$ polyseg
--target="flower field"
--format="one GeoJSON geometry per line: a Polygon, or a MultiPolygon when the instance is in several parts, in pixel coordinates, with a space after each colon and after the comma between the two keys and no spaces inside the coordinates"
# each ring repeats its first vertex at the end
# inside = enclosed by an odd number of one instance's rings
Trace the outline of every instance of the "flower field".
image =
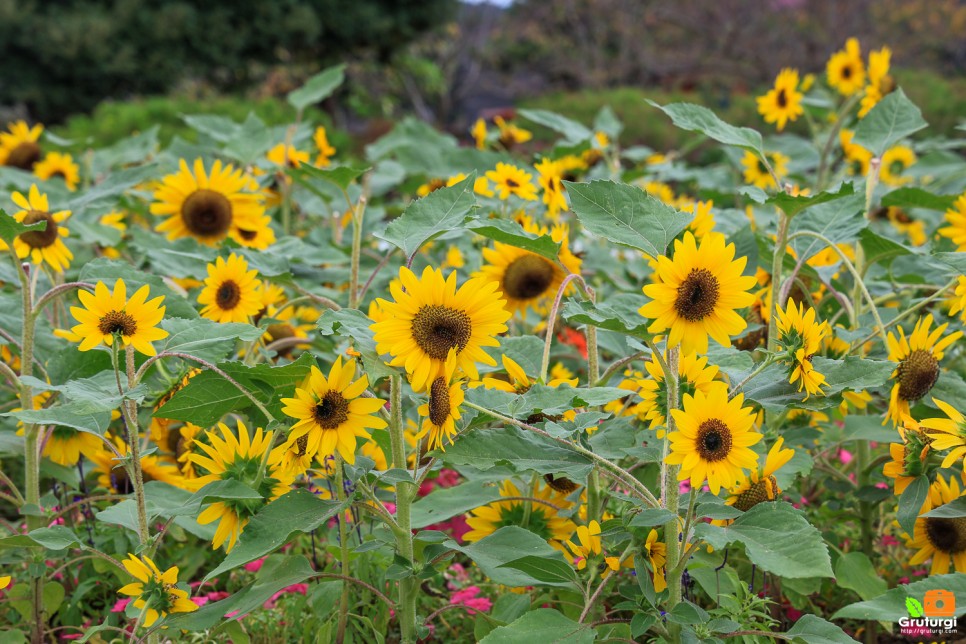
{"type": "Polygon", "coordinates": [[[731,126],[706,107],[687,103],[642,106],[642,114],[693,136],[680,151],[621,144],[622,122],[606,107],[588,124],[537,108],[479,120],[459,138],[408,118],[368,145],[336,150],[326,129],[303,115],[344,83],[343,66],[326,69],[286,96],[298,118],[283,127],[213,115],[184,115],[197,137],[161,145],[156,128],[83,152],[38,124],[10,123],[0,135],[0,634],[2,642],[752,642],[953,641],[966,606],[966,164],[960,139],[938,138],[890,74],[891,53],[848,40],[822,70],[784,70],[758,99],[759,129],[731,126]],[[807,123],[808,137],[784,131],[807,123]]]}

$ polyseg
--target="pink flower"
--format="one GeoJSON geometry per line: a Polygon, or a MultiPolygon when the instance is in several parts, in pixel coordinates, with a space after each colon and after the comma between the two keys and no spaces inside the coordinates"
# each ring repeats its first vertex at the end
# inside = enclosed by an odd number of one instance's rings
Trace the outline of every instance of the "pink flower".
{"type": "Polygon", "coordinates": [[[849,464],[853,459],[853,454],[844,448],[839,450],[838,454],[838,458],[842,464],[849,464]]]}
{"type": "Polygon", "coordinates": [[[273,608],[280,597],[289,593],[298,593],[303,595],[307,594],[308,585],[304,583],[298,583],[287,587],[277,592],[268,600],[263,605],[264,608],[273,608]]]}
{"type": "Polygon", "coordinates": [[[890,535],[882,535],[881,542],[883,547],[896,546],[901,544],[894,536],[890,535]]]}
{"type": "Polygon", "coordinates": [[[196,597],[191,597],[190,600],[200,607],[206,605],[210,601],[207,596],[200,596],[196,597]]]}
{"type": "Polygon", "coordinates": [[[224,591],[213,591],[208,593],[205,597],[210,601],[215,602],[227,598],[230,594],[224,591]]]}
{"type": "Polygon", "coordinates": [[[789,621],[790,622],[795,622],[802,616],[802,612],[793,607],[789,606],[785,610],[785,614],[789,621]]]}
{"type": "Polygon", "coordinates": [[[450,604],[459,604],[467,607],[467,614],[474,615],[477,611],[486,612],[492,608],[492,603],[488,598],[482,597],[477,597],[480,591],[479,587],[471,586],[456,592],[450,597],[450,604]]]}
{"type": "Polygon", "coordinates": [[[436,484],[440,487],[446,488],[455,486],[459,484],[462,476],[455,470],[447,468],[440,469],[440,471],[435,480],[436,484]]]}
{"type": "Polygon", "coordinates": [[[112,606],[111,612],[116,613],[125,612],[126,606],[130,603],[131,599],[127,598],[117,600],[113,607],[112,606]]]}
{"type": "Polygon", "coordinates": [[[244,569],[250,572],[258,572],[261,568],[266,558],[263,557],[247,563],[243,565],[244,569]]]}

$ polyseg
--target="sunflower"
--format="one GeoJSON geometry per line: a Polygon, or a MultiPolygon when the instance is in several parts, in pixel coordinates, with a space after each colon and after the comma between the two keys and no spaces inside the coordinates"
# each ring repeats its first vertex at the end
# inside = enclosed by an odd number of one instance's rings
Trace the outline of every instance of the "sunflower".
{"type": "Polygon", "coordinates": [[[878,51],[874,51],[869,54],[868,77],[868,83],[865,88],[858,114],[859,118],[863,117],[885,96],[894,90],[896,86],[893,78],[889,75],[891,51],[887,46],[878,51]]]}
{"type": "Polygon", "coordinates": [[[189,422],[185,422],[182,426],[168,432],[168,447],[183,477],[188,480],[193,480],[199,477],[195,464],[190,457],[204,430],[200,427],[189,422]]]}
{"type": "Polygon", "coordinates": [[[591,557],[602,553],[601,539],[601,528],[599,524],[596,520],[591,520],[588,526],[578,526],[576,529],[579,545],[568,539],[565,543],[572,553],[575,559],[575,564],[578,570],[584,570],[587,564],[587,560],[591,557]]]}
{"type": "Polygon", "coordinates": [[[858,40],[854,38],[849,38],[846,43],[845,49],[839,51],[832,55],[827,64],[828,84],[844,96],[850,96],[861,89],[865,82],[865,71],[858,40]]]}
{"type": "Polygon", "coordinates": [[[219,159],[213,163],[210,173],[206,174],[203,161],[197,158],[191,171],[185,159],[180,159],[178,172],[164,177],[160,185],[154,192],[154,201],[149,208],[152,214],[166,217],[165,221],[157,226],[157,230],[165,234],[170,241],[190,236],[204,244],[213,245],[229,235],[241,244],[238,229],[250,231],[259,229],[264,214],[263,197],[259,192],[245,192],[252,184],[251,177],[229,164],[223,165],[219,159]]]}
{"type": "Polygon", "coordinates": [[[960,276],[953,296],[950,311],[950,315],[953,316],[960,312],[961,315],[961,320],[966,323],[966,276],[960,276]]]}
{"type": "Polygon", "coordinates": [[[453,437],[456,433],[456,423],[461,417],[459,408],[464,399],[463,382],[453,378],[456,367],[456,349],[450,349],[443,373],[433,380],[429,388],[429,400],[418,408],[418,415],[424,419],[421,430],[415,438],[420,439],[428,435],[428,449],[446,450],[443,446],[444,437],[452,446],[453,437]]]}
{"type": "Polygon", "coordinates": [[[389,284],[394,301],[376,300],[386,319],[371,324],[378,353],[392,355],[391,366],[403,366],[412,379],[412,387],[419,392],[424,391],[442,372],[451,348],[456,348],[458,368],[472,380],[479,379],[476,362],[495,366],[495,360],[484,351],[483,347],[500,345],[495,336],[508,330],[505,323],[511,315],[496,282],[477,277],[467,280],[458,290],[455,271],[444,279],[442,271],[426,266],[420,279],[407,267],[400,268],[400,284],[389,284]]]}
{"type": "Polygon", "coordinates": [[[906,416],[910,416],[910,402],[918,401],[929,392],[938,380],[940,373],[939,361],[943,358],[945,349],[964,336],[960,330],[941,339],[949,324],[942,324],[930,334],[933,318],[931,314],[918,321],[911,335],[907,338],[900,326],[898,339],[890,331],[887,336],[889,352],[888,360],[899,363],[892,375],[894,382],[890,396],[890,402],[885,424],[890,418],[896,425],[906,416]]]}
{"type": "Polygon", "coordinates": [[[42,455],[48,457],[52,462],[65,466],[73,466],[77,464],[82,453],[90,459],[104,450],[100,436],[67,427],[55,426],[51,431],[43,446],[42,455]]]}
{"type": "Polygon", "coordinates": [[[965,192],[957,198],[952,208],[948,209],[944,214],[944,218],[949,225],[938,229],[939,234],[950,239],[957,247],[957,252],[966,252],[966,192],[965,192]]]}
{"type": "Polygon", "coordinates": [[[758,111],[763,117],[766,123],[775,123],[778,131],[783,130],[787,122],[794,121],[805,112],[801,104],[803,94],[798,91],[799,75],[797,70],[786,68],[781,70],[776,79],[774,88],[770,90],[763,96],[757,98],[758,111]]]}
{"type": "Polygon", "coordinates": [[[487,132],[486,121],[482,118],[478,118],[474,123],[471,129],[471,134],[475,142],[477,149],[482,150],[486,148],[487,132]]]}
{"type": "Polygon", "coordinates": [[[712,211],[713,201],[699,201],[693,202],[683,205],[681,209],[685,212],[693,213],[694,217],[688,225],[687,229],[691,231],[699,241],[706,236],[713,232],[716,222],[712,211]]]}
{"type": "MultiPolygon", "coordinates": [[[[741,161],[744,168],[743,175],[745,182],[762,189],[778,189],[774,179],[763,161],[754,152],[746,151],[741,161]]],[[[787,176],[787,166],[789,159],[786,155],[776,152],[768,152],[766,155],[776,176],[780,180],[787,176]]]]}
{"type": "Polygon", "coordinates": [[[144,355],[153,356],[157,353],[151,342],[168,337],[169,333],[157,327],[164,315],[165,307],[161,305],[164,295],[148,301],[149,285],[145,284],[128,300],[126,296],[126,285],[123,279],[117,279],[112,293],[102,281],[97,283],[93,294],[80,289],[78,296],[84,308],[71,306],[71,314],[80,323],[71,328],[72,333],[80,338],[79,351],[87,351],[103,343],[112,346],[116,336],[125,347],[132,346],[144,355]]]}
{"type": "Polygon", "coordinates": [[[912,179],[902,174],[905,170],[916,162],[917,158],[913,150],[907,146],[899,145],[891,148],[883,154],[881,161],[880,177],[883,183],[892,186],[901,186],[912,181],[912,179]]]}
{"type": "Polygon", "coordinates": [[[667,588],[664,570],[667,560],[667,547],[665,543],[658,541],[658,535],[657,530],[652,529],[649,534],[643,547],[651,566],[653,573],[653,583],[655,592],[659,593],[667,588]]]}
{"type": "MultiPolygon", "coordinates": [[[[637,380],[639,395],[641,399],[635,410],[638,415],[648,422],[651,430],[664,426],[666,422],[668,389],[664,378],[664,374],[656,355],[652,355],[650,360],[644,366],[651,377],[647,379],[641,378],[637,380]]],[[[687,353],[680,356],[678,364],[679,377],[678,386],[678,401],[685,394],[692,394],[699,390],[707,394],[712,387],[718,372],[717,365],[708,365],[708,357],[700,357],[695,353],[687,353]]],[[[663,438],[665,433],[661,428],[657,433],[657,438],[663,438]]]]}
{"type": "Polygon", "coordinates": [[[260,250],[265,250],[277,241],[276,235],[271,225],[271,217],[266,215],[248,223],[239,223],[232,234],[232,238],[244,247],[260,250]]]}
{"type": "Polygon", "coordinates": [[[863,147],[852,143],[854,131],[844,129],[840,131],[839,137],[842,148],[848,174],[863,177],[867,175],[869,170],[869,165],[873,155],[870,151],[863,147]]]}
{"type": "Polygon", "coordinates": [[[890,206],[884,209],[884,214],[894,228],[900,233],[908,236],[911,244],[915,246],[921,246],[925,244],[927,240],[927,235],[925,229],[925,222],[914,218],[907,213],[904,209],[896,206],[890,206]]]}
{"type": "Polygon", "coordinates": [[[655,283],[643,287],[643,292],[653,300],[639,309],[641,316],[654,320],[648,330],[652,333],[659,333],[669,330],[668,348],[681,345],[683,353],[707,353],[709,335],[724,346],[731,346],[730,336],[741,334],[748,324],[735,310],[752,304],[755,296],[748,291],[757,283],[755,277],[742,275],[748,257],[735,258],[735,243],[725,245],[725,235],[713,234],[706,237],[698,245],[693,234],[686,230],[683,240],[674,240],[674,260],[659,255],[653,278],[655,283]]]}
{"type": "Polygon", "coordinates": [[[53,177],[59,177],[64,180],[67,187],[70,191],[76,190],[79,180],[79,168],[77,164],[73,162],[71,155],[54,152],[49,152],[41,162],[37,163],[34,167],[34,172],[39,179],[46,181],[53,177]]]}
{"type": "Polygon", "coordinates": [[[498,141],[505,149],[509,150],[519,144],[529,141],[532,137],[532,133],[511,123],[507,123],[503,117],[497,115],[493,119],[499,130],[499,134],[498,141]]]}
{"type": "MultiPolygon", "coordinates": [[[[22,259],[30,257],[30,261],[39,265],[45,262],[58,273],[63,273],[74,256],[61,239],[69,236],[69,230],[61,224],[72,214],[68,209],[50,213],[47,194],[41,194],[35,184],[30,187],[27,197],[15,190],[11,195],[11,199],[21,210],[13,214],[15,220],[25,225],[35,224],[44,221],[47,227],[43,230],[33,230],[22,233],[13,240],[13,247],[18,257],[22,259]]],[[[9,246],[0,239],[0,250],[8,250],[9,246]]]]}
{"type": "MultiPolygon", "coordinates": [[[[521,217],[521,224],[526,232],[540,236],[549,234],[554,241],[560,244],[558,263],[537,254],[512,245],[496,242],[493,248],[484,248],[482,252],[486,262],[475,276],[497,282],[506,300],[506,308],[513,313],[519,313],[522,319],[526,319],[527,309],[538,309],[541,304],[548,304],[555,298],[561,284],[568,274],[580,274],[582,261],[569,250],[569,227],[565,224],[556,224],[548,231],[547,227],[535,223],[528,217],[521,217]]],[[[567,293],[573,290],[574,286],[568,285],[567,293]]]]}
{"type": "Polygon", "coordinates": [[[255,490],[262,498],[256,499],[224,500],[210,504],[197,518],[198,523],[204,525],[219,520],[213,541],[213,549],[219,548],[227,541],[226,552],[230,552],[250,519],[262,506],[289,491],[294,478],[282,469],[271,465],[261,478],[261,463],[265,451],[271,449],[274,433],[257,428],[251,435],[244,423],[238,421],[238,437],[223,423],[218,424],[221,436],[212,431],[206,432],[208,443],[195,443],[207,456],[200,454],[191,454],[189,459],[209,472],[205,476],[199,477],[195,483],[199,489],[210,483],[221,480],[236,480],[255,490]]]}
{"type": "Polygon", "coordinates": [[[894,491],[895,495],[901,495],[912,481],[926,473],[926,467],[929,453],[932,446],[933,440],[921,427],[910,418],[906,417],[898,429],[902,443],[890,443],[889,447],[892,460],[883,466],[883,475],[894,480],[894,491]]]}
{"type": "Polygon", "coordinates": [[[41,158],[42,152],[38,142],[40,136],[44,128],[40,123],[36,124],[32,127],[28,126],[25,121],[18,121],[11,124],[7,132],[0,132],[0,165],[15,167],[29,172],[41,158]]]}
{"type": "Polygon", "coordinates": [[[219,256],[214,263],[207,266],[207,277],[204,282],[205,286],[198,297],[198,302],[205,306],[201,311],[202,316],[220,323],[235,322],[247,322],[262,309],[259,293],[260,284],[256,270],[248,271],[248,263],[244,258],[232,253],[227,260],[219,256]]]}
{"type": "Polygon", "coordinates": [[[682,465],[678,480],[689,479],[691,487],[698,488],[707,480],[711,492],[717,495],[721,487],[732,487],[742,479],[742,470],[755,468],[758,456],[749,447],[761,440],[762,435],[752,430],[755,418],[752,408],[742,406],[744,398],[742,393],[729,400],[727,384],[718,382],[713,384],[708,393],[697,391],[692,395],[683,395],[683,408],[670,411],[679,430],[669,434],[670,450],[665,462],[674,465],[682,465]]]}
{"type": "MultiPolygon", "coordinates": [[[[956,573],[966,573],[966,517],[945,518],[920,516],[915,522],[913,538],[907,542],[907,546],[919,549],[909,561],[909,565],[919,565],[932,558],[930,575],[948,574],[951,563],[956,573]]],[[[940,474],[930,487],[927,498],[921,510],[920,515],[954,501],[962,497],[959,480],[952,478],[947,482],[940,474]]]]}
{"type": "Polygon", "coordinates": [[[386,422],[375,414],[386,404],[384,400],[362,397],[368,386],[368,377],[364,375],[353,382],[356,370],[355,359],[343,364],[341,356],[333,363],[327,379],[317,367],[312,366],[310,376],[302,386],[295,389],[294,398],[282,398],[283,412],[288,416],[297,420],[290,431],[285,445],[291,445],[304,436],[309,437],[304,451],[315,456],[320,461],[338,451],[347,463],[354,464],[358,437],[369,438],[366,428],[379,429],[387,426],[386,422]]]}
{"type": "Polygon", "coordinates": [[[313,135],[313,141],[318,151],[318,155],[314,164],[319,167],[326,167],[330,165],[331,159],[336,153],[336,149],[329,143],[325,126],[318,126],[313,135]]]}
{"type": "Polygon", "coordinates": [[[505,200],[512,194],[526,200],[533,201],[537,199],[536,188],[532,182],[531,174],[513,165],[501,162],[496,164],[495,170],[487,171],[485,177],[493,182],[499,193],[499,198],[505,200]]]}
{"type": "MultiPolygon", "coordinates": [[[[504,354],[501,358],[504,369],[509,377],[509,381],[491,377],[484,377],[480,383],[474,383],[474,385],[482,384],[486,389],[495,389],[515,394],[527,393],[534,383],[519,364],[511,358],[504,354]]],[[[551,387],[556,387],[566,384],[576,388],[578,382],[577,378],[554,378],[547,385],[551,387]]]]}
{"type": "Polygon", "coordinates": [[[812,367],[812,358],[821,348],[824,339],[830,332],[827,322],[817,323],[815,309],[810,307],[806,311],[803,304],[797,304],[789,298],[784,310],[779,306],[777,310],[777,328],[779,332],[778,349],[784,352],[784,360],[789,366],[789,383],[799,382],[799,391],[806,390],[806,401],[811,394],[823,395],[821,388],[826,378],[812,367]]]}
{"type": "Polygon", "coordinates": [[[564,189],[561,182],[562,172],[557,163],[545,157],[540,163],[536,164],[535,168],[538,172],[538,182],[543,190],[543,202],[547,207],[547,216],[555,222],[558,218],[560,212],[569,209],[564,193],[564,189]]]}
{"type": "Polygon", "coordinates": [[[566,555],[567,551],[563,545],[573,534],[577,528],[571,519],[561,514],[574,506],[573,502],[568,500],[565,493],[559,492],[541,482],[535,484],[529,494],[524,494],[511,480],[505,480],[501,486],[500,493],[501,497],[517,497],[513,500],[499,501],[474,509],[466,520],[471,530],[463,536],[465,542],[475,542],[495,532],[500,528],[506,526],[516,526],[523,527],[544,539],[551,545],[566,555]],[[522,501],[517,499],[529,496],[539,501],[522,501]],[[529,505],[529,516],[526,522],[527,506],[529,505]]]}
{"type": "Polygon", "coordinates": [[[279,143],[267,152],[266,158],[274,164],[278,166],[284,166],[290,168],[297,168],[303,163],[308,163],[310,159],[310,153],[298,150],[293,146],[283,143],[279,143]]]}
{"type": "Polygon", "coordinates": [[[138,581],[123,586],[117,593],[136,598],[133,606],[144,611],[143,627],[150,628],[159,617],[163,619],[167,614],[194,612],[200,607],[189,598],[188,590],[177,587],[178,567],[172,567],[162,573],[149,557],[142,555],[143,560],[129,553],[128,558],[122,561],[124,568],[138,581]]]}
{"type": "Polygon", "coordinates": [[[738,482],[730,491],[725,503],[742,511],[746,512],[759,503],[776,500],[782,492],[773,474],[792,459],[795,453],[794,449],[783,449],[783,438],[779,437],[768,453],[763,468],[754,468],[748,476],[742,475],[738,482]]]}
{"type": "MultiPolygon", "coordinates": [[[[126,468],[120,465],[120,459],[126,458],[129,452],[127,443],[118,437],[108,436],[107,440],[111,442],[120,457],[116,457],[114,451],[102,449],[90,455],[91,460],[97,473],[99,486],[119,494],[131,494],[134,489],[126,468]]],[[[178,487],[183,487],[184,480],[175,466],[165,462],[153,454],[141,456],[141,469],[144,482],[159,481],[178,487]]]]}
{"type": "Polygon", "coordinates": [[[0,590],[3,590],[9,587],[12,579],[12,577],[8,575],[9,576],[0,576],[0,590]]]}
{"type": "Polygon", "coordinates": [[[966,455],[966,417],[951,405],[934,397],[933,402],[946,414],[946,418],[938,417],[925,419],[919,422],[921,427],[926,428],[926,433],[932,440],[931,446],[934,450],[941,451],[950,450],[943,460],[941,467],[946,468],[951,466],[966,455]]]}

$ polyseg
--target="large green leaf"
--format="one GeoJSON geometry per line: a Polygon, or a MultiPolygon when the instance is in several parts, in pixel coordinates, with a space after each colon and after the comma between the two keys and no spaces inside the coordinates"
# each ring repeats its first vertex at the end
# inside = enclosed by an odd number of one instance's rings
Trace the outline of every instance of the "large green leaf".
{"type": "Polygon", "coordinates": [[[484,470],[503,465],[517,472],[533,470],[543,474],[553,474],[579,480],[584,480],[593,467],[590,459],[551,440],[533,432],[527,431],[513,425],[506,425],[501,427],[474,430],[460,436],[452,446],[447,447],[445,457],[447,461],[456,465],[466,465],[484,470]]]}
{"type": "Polygon", "coordinates": [[[899,256],[908,255],[914,253],[911,249],[901,244],[881,236],[866,227],[865,229],[861,230],[859,236],[861,245],[865,255],[866,266],[881,262],[885,262],[899,256]]]}
{"type": "Polygon", "coordinates": [[[553,642],[557,644],[587,644],[595,641],[597,633],[589,624],[579,624],[555,610],[548,608],[539,608],[524,615],[510,624],[496,628],[480,641],[480,644],[532,644],[536,642],[553,642]]]}
{"type": "Polygon", "coordinates": [[[702,106],[686,103],[675,103],[663,106],[649,100],[647,102],[670,116],[674,124],[681,129],[700,132],[709,137],[723,144],[736,146],[759,154],[763,153],[761,133],[749,128],[733,126],[723,121],[711,110],[702,106]]]}
{"type": "Polygon", "coordinates": [[[450,488],[437,488],[429,494],[413,503],[411,510],[411,522],[414,529],[423,528],[430,525],[441,522],[495,500],[499,499],[500,495],[498,487],[482,480],[474,480],[450,488]]]}
{"type": "Polygon", "coordinates": [[[25,225],[17,221],[0,208],[0,240],[9,244],[18,236],[24,232],[37,231],[43,231],[46,229],[47,221],[40,221],[29,225],[25,225]]]}
{"type": "Polygon", "coordinates": [[[490,239],[527,250],[552,260],[556,261],[559,251],[560,243],[554,241],[550,235],[546,234],[538,236],[525,231],[519,224],[511,220],[485,218],[481,219],[473,219],[468,222],[467,227],[479,234],[490,239]]]}
{"type": "MultiPolygon", "coordinates": [[[[860,231],[868,225],[868,221],[862,214],[864,207],[864,195],[854,194],[825,203],[815,205],[792,220],[790,232],[808,231],[820,234],[835,244],[850,243],[857,239],[860,231]]],[[[811,237],[793,239],[792,246],[800,259],[806,259],[826,248],[824,243],[811,237]]]]}
{"type": "Polygon", "coordinates": [[[829,554],[820,532],[807,521],[803,513],[784,501],[758,504],[738,518],[729,526],[723,527],[700,523],[695,529],[695,534],[717,550],[735,542],[743,543],[750,561],[766,571],[787,578],[834,577],[829,554]]]}
{"type": "Polygon", "coordinates": [[[916,520],[928,495],[930,485],[928,477],[920,475],[910,483],[899,497],[897,515],[897,519],[901,528],[908,534],[912,536],[916,520]]]}
{"type": "Polygon", "coordinates": [[[781,191],[767,199],[767,203],[773,204],[785,212],[790,218],[802,211],[813,206],[837,200],[854,194],[854,189],[852,183],[843,183],[836,192],[826,191],[813,195],[805,195],[793,196],[784,191],[781,191]]]}
{"type": "Polygon", "coordinates": [[[808,614],[800,617],[786,634],[795,638],[793,642],[807,644],[853,644],[857,641],[847,634],[839,627],[815,615],[808,614]]]}
{"type": "Polygon", "coordinates": [[[473,560],[483,573],[493,582],[512,587],[532,585],[544,585],[566,587],[570,586],[570,582],[540,582],[529,574],[511,567],[503,567],[506,563],[526,557],[532,557],[562,560],[560,552],[551,547],[545,540],[533,532],[517,526],[503,526],[493,533],[474,543],[461,546],[452,540],[444,541],[443,546],[461,552],[473,560]]]}
{"type": "Polygon", "coordinates": [[[585,300],[569,299],[564,304],[561,315],[572,324],[583,324],[642,338],[649,339],[653,337],[647,330],[649,322],[637,312],[648,300],[642,295],[623,293],[618,293],[607,298],[605,302],[595,304],[585,300]]]}
{"type": "Polygon", "coordinates": [[[165,284],[161,278],[135,269],[128,263],[104,258],[98,258],[84,264],[80,271],[79,280],[92,283],[103,281],[108,288],[113,289],[115,282],[119,279],[123,279],[125,283],[128,297],[132,296],[136,290],[145,284],[149,285],[149,300],[159,296],[165,296],[162,304],[166,309],[165,314],[169,317],[178,317],[188,319],[197,319],[199,315],[190,301],[175,292],[165,284]]]}
{"type": "Polygon", "coordinates": [[[966,516],[966,497],[958,497],[952,501],[942,505],[921,515],[922,517],[945,518],[958,518],[966,516]]]}
{"type": "Polygon", "coordinates": [[[938,195],[918,187],[903,187],[892,191],[882,197],[881,203],[883,207],[893,206],[903,208],[922,208],[939,211],[944,211],[951,208],[958,195],[938,195]]]}
{"type": "Polygon", "coordinates": [[[886,622],[895,622],[904,617],[910,617],[905,601],[908,597],[920,603],[928,590],[944,590],[952,592],[956,596],[957,618],[966,614],[966,575],[959,573],[952,574],[932,575],[923,580],[909,584],[903,584],[873,599],[852,604],[841,609],[833,615],[832,619],[876,620],[886,622]]]}
{"type": "Polygon", "coordinates": [[[798,390],[798,386],[788,382],[788,368],[780,364],[770,366],[744,386],[743,391],[748,399],[757,402],[768,411],[783,412],[791,405],[815,409],[825,409],[839,404],[835,396],[844,391],[858,391],[879,386],[888,379],[895,367],[895,363],[886,361],[865,359],[854,356],[849,356],[842,360],[815,357],[812,361],[815,370],[824,375],[827,381],[823,387],[824,396],[814,395],[804,402],[805,393],[798,390]]]}
{"type": "Polygon", "coordinates": [[[314,190],[310,179],[319,179],[334,184],[342,190],[347,190],[350,184],[369,170],[369,166],[359,166],[343,165],[318,168],[309,164],[302,164],[298,168],[291,170],[293,177],[298,181],[314,190]]]}
{"type": "Polygon", "coordinates": [[[852,143],[867,149],[877,156],[881,156],[887,149],[900,140],[926,127],[928,123],[923,119],[920,109],[908,99],[900,87],[880,101],[857,125],[852,143]]]}
{"type": "Polygon", "coordinates": [[[344,81],[345,64],[340,64],[326,69],[308,79],[303,86],[290,92],[286,97],[289,103],[299,110],[320,102],[331,95],[344,81]]]}
{"type": "Polygon", "coordinates": [[[578,122],[551,111],[536,109],[520,109],[517,113],[520,117],[549,128],[563,135],[566,141],[570,143],[579,143],[589,139],[594,135],[590,129],[578,122]]]}
{"type": "Polygon", "coordinates": [[[263,331],[249,324],[235,323],[219,323],[203,318],[187,320],[180,318],[169,318],[162,321],[161,327],[170,333],[163,341],[161,351],[189,354],[209,362],[217,362],[233,350],[237,341],[250,342],[260,338],[263,331]]]}
{"type": "Polygon", "coordinates": [[[671,241],[693,220],[693,214],[678,211],[638,188],[626,184],[599,180],[589,183],[564,182],[571,199],[571,206],[580,223],[589,231],[619,245],[634,248],[652,257],[663,255],[671,241]]]}
{"type": "Polygon", "coordinates": [[[318,322],[318,327],[323,336],[336,336],[350,338],[354,347],[361,355],[370,384],[374,383],[383,378],[387,378],[397,372],[385,363],[376,351],[373,332],[369,326],[374,323],[366,314],[358,310],[344,308],[337,311],[329,310],[324,310],[318,322]]]}
{"type": "Polygon", "coordinates": [[[866,600],[871,599],[885,592],[888,588],[887,583],[876,570],[866,554],[862,552],[856,551],[841,555],[835,563],[835,575],[838,586],[855,591],[861,599],[866,600]]]}
{"type": "Polygon", "coordinates": [[[501,564],[501,568],[510,568],[521,571],[537,581],[540,585],[557,586],[574,586],[577,581],[577,576],[573,566],[559,557],[547,557],[529,555],[501,564]]]}

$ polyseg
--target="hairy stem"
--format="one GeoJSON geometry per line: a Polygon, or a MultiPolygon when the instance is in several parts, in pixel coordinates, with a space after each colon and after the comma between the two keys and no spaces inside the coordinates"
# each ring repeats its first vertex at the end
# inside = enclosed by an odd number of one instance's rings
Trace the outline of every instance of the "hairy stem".
{"type": "MultiPolygon", "coordinates": [[[[390,380],[390,421],[389,426],[393,467],[403,469],[407,469],[402,411],[402,377],[394,374],[390,380]]],[[[400,529],[397,539],[397,547],[400,556],[414,563],[414,550],[411,525],[411,503],[415,491],[412,483],[400,482],[396,484],[396,522],[400,529]]],[[[415,576],[409,576],[399,581],[399,613],[403,644],[413,644],[416,640],[416,626],[415,613],[418,584],[415,576]]]]}

